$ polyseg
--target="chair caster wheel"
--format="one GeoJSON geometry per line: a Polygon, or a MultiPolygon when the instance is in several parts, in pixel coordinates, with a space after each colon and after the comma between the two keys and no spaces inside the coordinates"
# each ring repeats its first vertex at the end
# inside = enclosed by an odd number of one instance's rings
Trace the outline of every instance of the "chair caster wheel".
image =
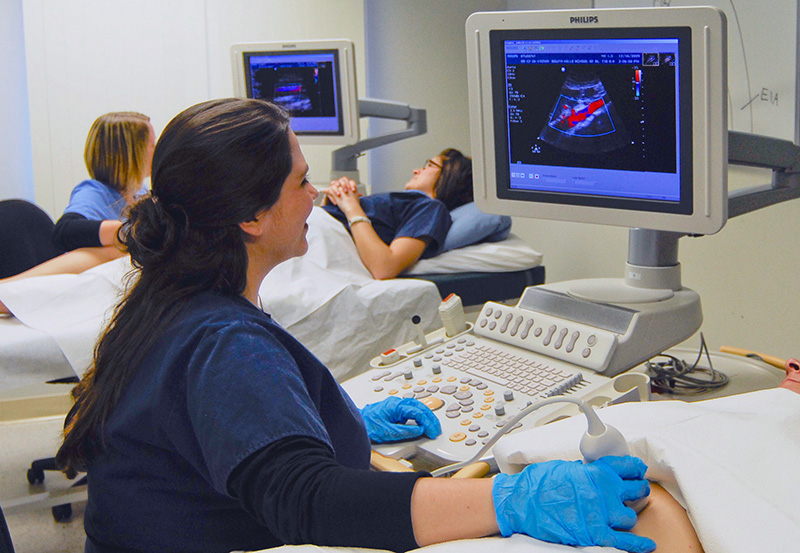
{"type": "Polygon", "coordinates": [[[52,513],[53,517],[56,522],[68,522],[72,517],[72,508],[71,504],[63,504],[52,507],[52,513]]]}
{"type": "Polygon", "coordinates": [[[39,469],[31,468],[27,470],[27,479],[29,483],[33,485],[40,484],[44,482],[45,476],[44,471],[39,469]]]}

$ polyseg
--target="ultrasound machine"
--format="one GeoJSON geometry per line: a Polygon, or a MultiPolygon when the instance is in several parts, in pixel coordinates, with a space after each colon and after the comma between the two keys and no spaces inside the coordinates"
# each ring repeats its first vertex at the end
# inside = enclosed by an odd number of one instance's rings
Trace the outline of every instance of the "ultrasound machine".
{"type": "Polygon", "coordinates": [[[682,236],[716,234],[724,225],[731,209],[739,214],[800,195],[798,146],[784,141],[731,133],[727,131],[726,18],[714,7],[475,13],[466,22],[471,132],[476,202],[483,211],[518,216],[629,227],[629,250],[623,278],[588,279],[529,287],[515,306],[486,302],[472,325],[463,321],[455,298],[448,298],[441,307],[444,329],[391,349],[372,361],[372,369],[343,385],[360,406],[392,395],[418,398],[436,411],[444,430],[440,437],[374,448],[387,457],[419,460],[438,466],[475,457],[492,462],[486,447],[500,428],[513,431],[537,426],[578,412],[552,404],[517,422],[517,413],[550,397],[576,397],[596,406],[648,398],[647,375],[629,370],[695,334],[703,321],[699,295],[681,284],[678,241],[682,236]],[[727,162],[771,167],[776,175],[772,185],[727,195],[727,162]]]}

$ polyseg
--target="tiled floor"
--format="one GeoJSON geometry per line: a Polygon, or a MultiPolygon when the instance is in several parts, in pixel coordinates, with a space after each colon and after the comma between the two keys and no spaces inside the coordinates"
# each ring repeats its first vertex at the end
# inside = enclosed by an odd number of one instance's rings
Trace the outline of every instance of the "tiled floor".
{"type": "Polygon", "coordinates": [[[33,494],[69,488],[72,483],[59,473],[47,472],[44,485],[30,486],[26,478],[26,472],[32,460],[50,456],[56,451],[64,421],[64,416],[0,423],[0,502],[6,515],[7,522],[17,553],[82,553],[85,537],[82,518],[84,503],[73,504],[73,519],[67,523],[58,523],[54,521],[50,508],[45,506],[29,505],[17,509],[6,507],[19,499],[33,494]]]}

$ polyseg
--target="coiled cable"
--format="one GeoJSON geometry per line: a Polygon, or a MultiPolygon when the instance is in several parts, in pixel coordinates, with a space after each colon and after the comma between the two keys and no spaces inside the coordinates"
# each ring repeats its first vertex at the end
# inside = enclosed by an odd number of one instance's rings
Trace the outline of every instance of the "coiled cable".
{"type": "Polygon", "coordinates": [[[713,368],[712,361],[703,335],[701,332],[701,343],[697,359],[691,364],[674,356],[662,354],[645,363],[647,372],[651,379],[651,390],[656,393],[668,393],[678,395],[700,395],[721,388],[727,384],[729,380],[725,374],[713,368]],[[707,367],[699,364],[704,354],[708,363],[707,367]],[[665,358],[665,361],[654,361],[659,358],[665,358]]]}

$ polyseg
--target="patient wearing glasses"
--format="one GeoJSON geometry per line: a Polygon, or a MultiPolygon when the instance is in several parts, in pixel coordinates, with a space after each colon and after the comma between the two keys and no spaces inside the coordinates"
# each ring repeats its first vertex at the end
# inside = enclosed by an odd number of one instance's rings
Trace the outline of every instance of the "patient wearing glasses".
{"type": "Polygon", "coordinates": [[[451,147],[425,162],[424,166],[414,170],[412,178],[406,183],[404,192],[392,192],[361,197],[354,181],[346,177],[333,181],[327,190],[323,208],[345,226],[352,236],[362,262],[375,279],[391,279],[405,271],[420,259],[430,258],[449,250],[480,242],[504,240],[510,232],[511,218],[485,214],[477,210],[473,201],[472,176],[472,160],[451,147]]]}

